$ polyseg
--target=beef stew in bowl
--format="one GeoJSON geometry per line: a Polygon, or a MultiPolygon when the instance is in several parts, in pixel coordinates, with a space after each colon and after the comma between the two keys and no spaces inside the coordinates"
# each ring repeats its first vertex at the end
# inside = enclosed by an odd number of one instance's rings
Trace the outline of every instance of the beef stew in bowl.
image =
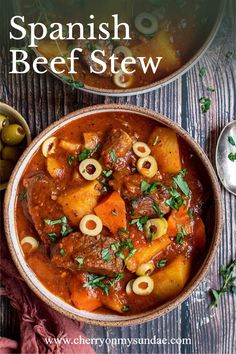
{"type": "MultiPolygon", "coordinates": [[[[11,198],[15,206],[14,219],[16,236],[23,261],[38,283],[36,292],[53,294],[53,303],[60,300],[61,308],[70,310],[65,313],[71,316],[83,315],[84,321],[102,316],[103,320],[120,321],[126,323],[132,318],[138,323],[147,312],[155,316],[160,308],[169,309],[168,304],[179,300],[179,294],[184,295],[199,271],[213,255],[219,235],[220,221],[220,207],[218,186],[211,168],[207,169],[199,156],[182,136],[181,129],[173,130],[174,124],[161,117],[158,121],[153,119],[156,115],[136,107],[111,108],[90,112],[79,119],[77,115],[58,123],[39,138],[19,174],[17,184],[17,195],[11,198]],[[215,213],[207,230],[208,210],[213,207],[215,213]]],[[[6,229],[9,230],[9,196],[11,185],[6,198],[6,229]]]]}
{"type": "Polygon", "coordinates": [[[198,59],[213,38],[220,21],[224,0],[216,3],[212,0],[202,1],[204,0],[171,1],[161,0],[157,1],[125,0],[99,3],[93,0],[72,1],[71,5],[66,8],[52,0],[46,4],[39,2],[39,6],[32,7],[31,1],[21,0],[20,9],[25,15],[27,24],[40,18],[49,28],[49,23],[58,22],[63,24],[63,40],[51,40],[49,29],[46,37],[38,41],[35,50],[38,57],[43,56],[47,61],[46,67],[65,82],[76,88],[98,93],[110,95],[125,95],[150,90],[165,83],[169,82],[184,72],[198,59]],[[114,35],[113,13],[119,15],[119,23],[128,23],[130,28],[128,39],[123,33],[125,26],[121,28],[119,40],[114,35]],[[125,73],[121,66],[122,60],[133,57],[135,61],[126,65],[132,74],[125,73]],[[71,60],[67,60],[75,48],[80,48],[81,52],[76,51],[75,56],[79,58],[74,62],[75,70],[72,70],[71,60]],[[99,30],[101,22],[108,25],[105,30],[110,34],[108,38],[104,36],[104,32],[99,30]],[[51,65],[54,57],[62,57],[57,65],[51,65]],[[149,60],[153,60],[153,66],[150,65],[149,60]],[[158,65],[157,58],[162,58],[158,65]],[[90,31],[93,24],[93,33],[90,31]],[[105,65],[104,71],[101,62],[105,65]],[[89,17],[93,14],[93,19],[89,17]]]}

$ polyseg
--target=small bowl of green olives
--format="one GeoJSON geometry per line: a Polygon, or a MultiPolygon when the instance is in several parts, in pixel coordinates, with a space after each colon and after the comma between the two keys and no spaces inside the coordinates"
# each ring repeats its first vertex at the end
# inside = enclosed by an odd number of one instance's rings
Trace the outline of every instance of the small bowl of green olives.
{"type": "Polygon", "coordinates": [[[16,163],[26,147],[30,144],[31,140],[31,135],[30,130],[24,118],[14,109],[10,106],[4,103],[0,102],[0,191],[6,189],[8,181],[16,163]]]}

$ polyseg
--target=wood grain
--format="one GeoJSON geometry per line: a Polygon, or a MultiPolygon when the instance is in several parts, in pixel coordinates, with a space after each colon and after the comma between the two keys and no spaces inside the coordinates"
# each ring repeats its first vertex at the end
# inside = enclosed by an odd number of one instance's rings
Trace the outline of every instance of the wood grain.
{"type": "MultiPolygon", "coordinates": [[[[220,29],[212,45],[199,62],[185,75],[173,83],[160,89],[147,94],[124,98],[107,98],[71,90],[49,74],[39,76],[32,73],[25,75],[10,75],[9,55],[7,54],[8,40],[8,32],[7,25],[12,9],[7,9],[4,17],[3,44],[1,51],[0,71],[1,75],[0,100],[16,107],[28,121],[34,137],[51,123],[65,114],[82,107],[105,102],[129,103],[153,109],[169,117],[186,129],[203,148],[206,152],[214,165],[214,158],[217,139],[223,126],[236,117],[236,108],[235,83],[236,65],[235,58],[227,61],[224,55],[230,51],[235,51],[236,16],[235,1],[230,0],[220,29]],[[203,96],[212,98],[212,106],[209,112],[205,114],[200,112],[199,98],[203,96]],[[199,76],[199,69],[204,66],[207,70],[207,74],[202,80],[199,76]],[[216,91],[210,94],[206,88],[213,87],[216,91]]],[[[125,328],[103,328],[87,325],[83,329],[89,338],[151,338],[155,336],[159,338],[190,338],[192,344],[164,344],[160,345],[144,344],[133,344],[129,347],[121,344],[114,347],[112,345],[94,346],[97,353],[150,353],[175,354],[179,353],[214,354],[230,354],[236,351],[235,334],[236,330],[235,297],[227,294],[223,297],[219,307],[213,312],[210,308],[209,289],[213,287],[219,287],[219,265],[228,263],[235,256],[236,222],[236,207],[235,198],[222,188],[222,197],[224,209],[224,227],[221,244],[216,258],[208,275],[187,301],[167,315],[146,324],[125,328]]],[[[1,298],[1,335],[17,338],[18,328],[17,316],[15,312],[10,306],[8,300],[1,298]]]]}

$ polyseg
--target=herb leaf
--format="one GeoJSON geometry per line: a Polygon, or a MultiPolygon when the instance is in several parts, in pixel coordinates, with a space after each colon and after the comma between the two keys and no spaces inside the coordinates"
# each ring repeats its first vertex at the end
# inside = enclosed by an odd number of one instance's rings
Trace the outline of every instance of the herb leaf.
{"type": "Polygon", "coordinates": [[[93,150],[85,148],[78,156],[78,161],[80,162],[88,158],[91,154],[93,150]]]}
{"type": "Polygon", "coordinates": [[[236,146],[236,144],[234,138],[232,136],[228,136],[228,141],[232,146],[236,146]]]}
{"type": "Polygon", "coordinates": [[[79,264],[81,267],[84,263],[84,257],[78,256],[75,258],[75,260],[78,264],[79,262],[79,264]]]}
{"type": "Polygon", "coordinates": [[[115,150],[113,150],[113,149],[109,151],[109,154],[113,162],[116,163],[117,161],[117,156],[115,150]]]}
{"type": "Polygon", "coordinates": [[[60,219],[52,220],[48,219],[44,219],[44,223],[47,225],[53,226],[54,225],[61,225],[61,236],[64,237],[68,235],[69,234],[75,230],[68,225],[68,221],[65,215],[60,219]]]}
{"type": "Polygon", "coordinates": [[[136,219],[131,220],[130,225],[132,225],[136,224],[137,227],[139,231],[143,231],[143,226],[147,223],[148,219],[148,217],[147,216],[143,216],[143,217],[136,219]]]}
{"type": "Polygon", "coordinates": [[[156,190],[158,185],[158,183],[157,182],[149,183],[145,181],[142,181],[140,187],[141,187],[141,191],[144,192],[145,195],[150,195],[150,193],[156,190]]]}
{"type": "Polygon", "coordinates": [[[156,268],[159,268],[157,269],[165,267],[167,263],[167,260],[166,259],[162,259],[157,263],[156,264],[156,268]]]}
{"type": "Polygon", "coordinates": [[[102,175],[103,173],[103,176],[107,177],[107,178],[111,176],[113,172],[112,170],[103,170],[102,175]]]}
{"type": "Polygon", "coordinates": [[[158,204],[154,201],[153,204],[153,209],[157,214],[160,218],[163,218],[164,214],[162,213],[158,204]]]}
{"type": "Polygon", "coordinates": [[[199,99],[199,103],[201,104],[200,107],[202,112],[205,113],[210,109],[211,105],[211,99],[209,98],[203,97],[199,99]]]}
{"type": "Polygon", "coordinates": [[[185,195],[188,198],[190,198],[190,191],[189,187],[187,183],[184,179],[184,177],[186,174],[187,170],[185,169],[181,171],[180,172],[177,176],[173,177],[173,179],[179,188],[185,195]]]}
{"type": "Polygon", "coordinates": [[[229,160],[233,162],[236,161],[236,153],[232,153],[232,152],[228,154],[228,156],[229,160]]]}
{"type": "Polygon", "coordinates": [[[49,233],[48,236],[50,241],[54,243],[55,242],[57,237],[56,233],[49,233]]]}
{"type": "Polygon", "coordinates": [[[108,248],[104,248],[101,253],[102,258],[104,262],[108,262],[112,259],[111,258],[110,252],[108,248]]]}
{"type": "Polygon", "coordinates": [[[27,200],[27,196],[26,189],[23,189],[20,194],[20,200],[23,201],[27,200]]]}
{"type": "Polygon", "coordinates": [[[185,244],[184,243],[184,238],[187,234],[186,230],[185,229],[185,225],[182,225],[181,229],[180,231],[180,227],[178,224],[177,227],[178,231],[176,237],[176,242],[181,245],[185,244]]]}
{"type": "Polygon", "coordinates": [[[72,165],[74,160],[75,160],[75,156],[71,155],[71,157],[70,155],[67,161],[70,166],[72,165]]]}
{"type": "Polygon", "coordinates": [[[221,266],[220,271],[220,275],[222,276],[223,280],[223,284],[221,288],[219,290],[215,289],[211,289],[211,293],[213,296],[212,306],[217,306],[220,299],[223,294],[227,292],[231,292],[234,293],[236,285],[235,281],[236,277],[233,276],[233,273],[236,268],[236,259],[235,259],[226,266],[221,266]]]}
{"type": "Polygon", "coordinates": [[[199,74],[200,78],[203,78],[206,74],[207,70],[206,67],[201,67],[200,72],[199,70],[199,74]]]}

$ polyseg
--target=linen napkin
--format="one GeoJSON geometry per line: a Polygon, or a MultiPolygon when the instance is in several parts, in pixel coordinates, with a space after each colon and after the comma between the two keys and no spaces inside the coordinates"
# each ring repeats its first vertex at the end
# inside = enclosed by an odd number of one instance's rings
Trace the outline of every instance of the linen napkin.
{"type": "Polygon", "coordinates": [[[78,322],[68,318],[49,307],[32,292],[21,277],[11,258],[8,248],[4,233],[2,231],[0,234],[0,262],[1,284],[5,287],[1,289],[1,296],[8,296],[12,305],[18,311],[20,326],[20,343],[10,339],[0,337],[0,354],[14,353],[33,354],[53,353],[57,354],[61,353],[70,354],[76,353],[85,354],[96,354],[89,344],[86,344],[86,338],[81,330],[83,325],[78,322]]]}

